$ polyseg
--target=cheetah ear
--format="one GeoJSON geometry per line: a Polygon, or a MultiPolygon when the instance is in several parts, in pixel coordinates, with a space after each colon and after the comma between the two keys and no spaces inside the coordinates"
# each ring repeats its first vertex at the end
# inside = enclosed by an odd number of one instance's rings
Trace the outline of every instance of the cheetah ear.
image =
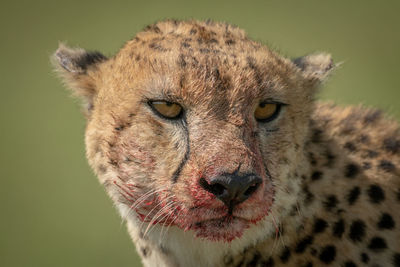
{"type": "Polygon", "coordinates": [[[96,85],[97,76],[99,75],[98,70],[98,64],[108,59],[102,54],[98,52],[88,52],[80,48],[70,48],[60,43],[59,47],[52,57],[52,62],[56,70],[60,75],[65,83],[72,91],[74,95],[82,99],[87,106],[87,109],[90,110],[93,104],[93,97],[97,94],[96,85]]]}
{"type": "Polygon", "coordinates": [[[304,77],[315,85],[317,85],[324,81],[332,72],[333,69],[339,65],[337,64],[335,65],[330,54],[324,53],[315,53],[317,54],[312,54],[297,58],[293,60],[293,63],[301,70],[304,77]]]}

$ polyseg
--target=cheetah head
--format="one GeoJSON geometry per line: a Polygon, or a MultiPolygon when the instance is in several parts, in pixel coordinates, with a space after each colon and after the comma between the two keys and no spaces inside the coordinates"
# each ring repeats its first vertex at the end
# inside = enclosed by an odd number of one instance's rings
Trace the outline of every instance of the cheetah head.
{"type": "Polygon", "coordinates": [[[269,227],[273,230],[273,221],[285,216],[296,201],[300,180],[298,173],[302,166],[303,153],[302,148],[308,132],[308,125],[315,88],[328,74],[333,66],[330,55],[316,54],[292,60],[284,58],[257,42],[250,40],[241,29],[222,23],[164,21],[148,27],[125,45],[115,56],[108,58],[100,53],[71,48],[61,45],[54,56],[58,70],[74,93],[83,99],[87,119],[86,140],[87,159],[116,205],[146,231],[153,225],[164,227],[177,227],[205,240],[227,242],[241,238],[248,228],[269,227]]]}

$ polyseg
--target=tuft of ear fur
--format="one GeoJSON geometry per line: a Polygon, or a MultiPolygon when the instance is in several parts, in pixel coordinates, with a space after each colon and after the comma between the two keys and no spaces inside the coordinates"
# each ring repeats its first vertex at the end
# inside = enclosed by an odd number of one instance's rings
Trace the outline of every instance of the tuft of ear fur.
{"type": "Polygon", "coordinates": [[[304,77],[309,80],[315,85],[317,85],[321,83],[331,74],[333,69],[338,66],[338,64],[334,64],[331,55],[326,53],[316,53],[293,59],[293,63],[301,70],[304,77]]]}
{"type": "Polygon", "coordinates": [[[101,53],[96,51],[92,52],[88,52],[80,48],[70,48],[61,43],[54,54],[51,61],[67,86],[72,90],[74,96],[76,96],[82,99],[86,105],[89,112],[93,104],[93,99],[97,92],[96,87],[96,77],[97,65],[102,62],[108,59],[101,53]]]}

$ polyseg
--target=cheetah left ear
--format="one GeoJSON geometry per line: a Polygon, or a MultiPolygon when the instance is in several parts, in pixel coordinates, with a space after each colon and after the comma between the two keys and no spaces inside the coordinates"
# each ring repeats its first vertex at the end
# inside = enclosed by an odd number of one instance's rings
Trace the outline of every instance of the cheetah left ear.
{"type": "Polygon", "coordinates": [[[52,57],[52,62],[56,69],[56,70],[61,76],[64,82],[71,90],[74,96],[81,98],[89,111],[93,105],[93,100],[97,93],[97,86],[100,74],[98,68],[98,64],[108,59],[102,54],[98,52],[88,52],[80,48],[70,48],[60,43],[59,47],[52,57]]]}
{"type": "Polygon", "coordinates": [[[322,82],[332,73],[333,69],[339,65],[337,64],[335,65],[330,54],[324,53],[315,53],[317,54],[312,54],[297,58],[292,61],[301,70],[304,77],[311,82],[316,86],[322,82]]]}

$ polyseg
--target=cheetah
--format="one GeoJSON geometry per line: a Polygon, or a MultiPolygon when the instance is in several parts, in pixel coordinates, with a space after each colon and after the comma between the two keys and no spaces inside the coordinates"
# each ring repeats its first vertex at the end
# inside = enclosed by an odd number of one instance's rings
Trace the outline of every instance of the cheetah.
{"type": "Polygon", "coordinates": [[[87,121],[85,140],[88,161],[127,225],[128,231],[145,266],[294,266],[298,267],[327,266],[353,267],[358,266],[400,266],[400,132],[398,123],[387,118],[380,111],[361,107],[340,107],[330,103],[320,103],[314,99],[318,89],[337,66],[328,53],[316,53],[293,59],[285,58],[264,45],[249,38],[242,29],[228,24],[209,21],[188,21],[166,20],[148,26],[125,44],[115,56],[107,57],[100,53],[60,45],[53,57],[56,69],[72,92],[82,100],[87,121]]]}

